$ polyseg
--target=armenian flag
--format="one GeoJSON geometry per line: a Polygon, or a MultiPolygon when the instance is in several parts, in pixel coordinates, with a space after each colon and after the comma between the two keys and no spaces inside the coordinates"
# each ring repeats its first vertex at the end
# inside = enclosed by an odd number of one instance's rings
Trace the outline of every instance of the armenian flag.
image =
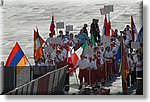
{"type": "Polygon", "coordinates": [[[11,52],[6,62],[6,66],[25,66],[28,61],[28,60],[21,48],[17,42],[16,43],[11,52]]]}

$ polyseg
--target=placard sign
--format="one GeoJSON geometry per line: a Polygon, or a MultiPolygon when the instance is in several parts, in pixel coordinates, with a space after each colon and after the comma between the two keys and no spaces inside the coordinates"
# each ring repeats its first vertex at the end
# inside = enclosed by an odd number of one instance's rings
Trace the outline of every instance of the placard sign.
{"type": "Polygon", "coordinates": [[[104,6],[104,10],[107,14],[111,12],[110,11],[108,7],[109,6],[104,6]]]}
{"type": "Polygon", "coordinates": [[[73,25],[67,25],[66,27],[66,31],[73,31],[73,25]]]}
{"type": "Polygon", "coordinates": [[[101,42],[105,43],[103,42],[109,42],[109,38],[111,37],[108,36],[105,36],[101,37],[101,42]]]}
{"type": "Polygon", "coordinates": [[[131,48],[136,49],[140,48],[140,43],[138,42],[131,42],[131,48]]]}
{"type": "Polygon", "coordinates": [[[56,29],[63,29],[64,27],[64,22],[56,22],[56,29]]]}
{"type": "Polygon", "coordinates": [[[105,5],[104,8],[100,9],[101,16],[102,15],[104,15],[114,11],[113,6],[114,5],[105,5]]]}
{"type": "Polygon", "coordinates": [[[109,13],[103,8],[101,9],[100,10],[101,15],[104,15],[109,13]]]}
{"type": "Polygon", "coordinates": [[[53,50],[51,46],[46,46],[48,47],[44,47],[44,52],[51,52],[49,53],[53,52],[53,50]]]}
{"type": "Polygon", "coordinates": [[[114,10],[113,5],[108,5],[108,10],[111,12],[115,11],[114,10]]]}
{"type": "Polygon", "coordinates": [[[63,42],[61,38],[52,38],[51,40],[51,44],[62,44],[63,42]]]}
{"type": "Polygon", "coordinates": [[[94,49],[90,47],[86,48],[85,48],[84,52],[85,56],[86,54],[91,55],[95,54],[94,53],[94,49]]]}

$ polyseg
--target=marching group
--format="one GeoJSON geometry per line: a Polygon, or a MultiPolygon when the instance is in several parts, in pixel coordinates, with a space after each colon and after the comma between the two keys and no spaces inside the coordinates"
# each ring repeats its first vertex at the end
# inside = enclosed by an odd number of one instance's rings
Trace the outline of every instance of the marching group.
{"type": "Polygon", "coordinates": [[[127,77],[128,88],[131,84],[131,86],[135,85],[136,79],[136,77],[143,77],[143,52],[142,43],[140,49],[136,49],[136,50],[131,48],[132,37],[131,34],[130,27],[131,26],[127,25],[124,30],[120,32],[122,36],[118,35],[118,30],[116,29],[113,35],[109,37],[109,41],[102,41],[102,36],[100,36],[100,32],[97,19],[93,19],[93,21],[91,25],[90,26],[90,34],[89,34],[87,29],[88,25],[84,23],[84,26],[77,35],[70,33],[67,30],[65,35],[62,30],[59,31],[59,35],[56,37],[61,39],[63,43],[61,44],[51,44],[51,40],[54,36],[50,33],[49,32],[49,37],[46,41],[43,47],[43,48],[47,47],[51,47],[53,49],[51,52],[47,52],[43,50],[44,54],[44,58],[40,58],[37,63],[38,66],[57,66],[57,68],[59,68],[67,64],[69,64],[69,66],[75,68],[73,69],[79,68],[79,73],[78,77],[80,81],[80,85],[79,89],[82,89],[83,84],[84,85],[97,86],[104,85],[106,80],[111,80],[115,74],[117,77],[120,71],[121,70],[119,66],[121,62],[121,58],[116,64],[116,57],[121,41],[122,39],[122,41],[126,47],[127,58],[129,69],[129,73],[127,77]],[[70,66],[70,63],[66,63],[68,62],[68,52],[72,50],[73,49],[75,51],[85,43],[86,41],[88,45],[88,47],[93,48],[94,53],[92,54],[84,54],[84,53],[80,55],[80,58],[75,66],[70,66]],[[92,35],[94,38],[94,40],[96,44],[96,46],[94,45],[92,40],[91,39],[92,35]]]}

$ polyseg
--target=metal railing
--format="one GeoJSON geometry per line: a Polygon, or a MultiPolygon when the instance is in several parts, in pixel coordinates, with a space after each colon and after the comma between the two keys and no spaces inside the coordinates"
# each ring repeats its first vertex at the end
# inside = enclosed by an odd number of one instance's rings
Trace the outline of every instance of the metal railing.
{"type": "Polygon", "coordinates": [[[13,90],[5,94],[6,95],[48,95],[53,94],[51,95],[55,94],[55,95],[59,94],[63,94],[63,89],[65,81],[67,70],[68,66],[64,66],[64,67],[58,69],[51,72],[49,72],[46,74],[28,83],[16,88],[13,90]]]}

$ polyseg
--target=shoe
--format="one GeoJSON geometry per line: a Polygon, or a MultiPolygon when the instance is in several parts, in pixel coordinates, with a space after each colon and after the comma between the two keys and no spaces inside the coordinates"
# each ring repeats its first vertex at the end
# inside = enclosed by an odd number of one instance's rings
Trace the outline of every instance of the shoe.
{"type": "Polygon", "coordinates": [[[80,85],[78,89],[78,90],[82,89],[82,85],[80,85]]]}

